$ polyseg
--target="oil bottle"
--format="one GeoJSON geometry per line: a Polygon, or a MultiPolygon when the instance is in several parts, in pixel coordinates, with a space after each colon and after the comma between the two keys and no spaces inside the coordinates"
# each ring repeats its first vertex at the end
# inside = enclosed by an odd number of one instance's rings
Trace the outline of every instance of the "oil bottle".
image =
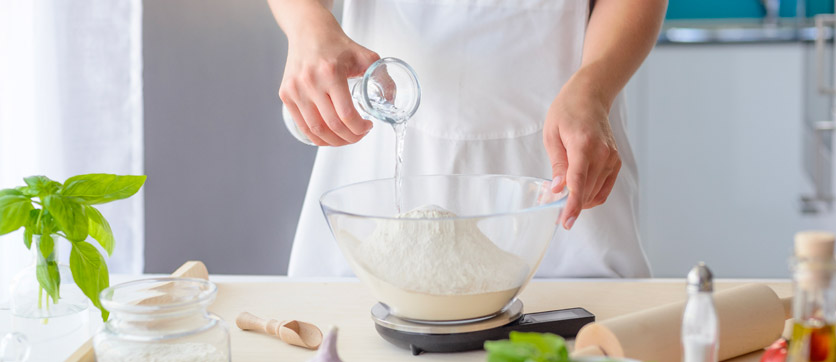
{"type": "Polygon", "coordinates": [[[787,358],[787,362],[836,362],[836,335],[833,330],[836,323],[836,290],[834,286],[836,266],[834,259],[834,234],[827,232],[808,231],[795,234],[795,256],[792,261],[794,287],[793,310],[793,329],[787,358]]]}

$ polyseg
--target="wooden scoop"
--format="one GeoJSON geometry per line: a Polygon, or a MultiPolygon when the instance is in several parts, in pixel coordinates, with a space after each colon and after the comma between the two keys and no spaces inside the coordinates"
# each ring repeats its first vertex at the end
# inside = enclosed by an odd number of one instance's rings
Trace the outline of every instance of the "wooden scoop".
{"type": "Polygon", "coordinates": [[[247,312],[243,312],[236,317],[236,325],[243,330],[250,330],[261,331],[269,335],[272,335],[289,344],[313,350],[318,349],[323,339],[320,329],[314,325],[310,323],[294,320],[289,320],[280,322],[274,319],[266,320],[247,312]]]}
{"type": "MultiPolygon", "coordinates": [[[[208,280],[209,278],[209,274],[205,264],[200,261],[188,261],[176,270],[171,276],[181,278],[194,278],[208,280]]],[[[144,298],[135,302],[138,305],[159,305],[171,303],[173,299],[173,297],[167,293],[172,292],[175,282],[165,282],[150,289],[159,292],[159,295],[144,298]]]]}

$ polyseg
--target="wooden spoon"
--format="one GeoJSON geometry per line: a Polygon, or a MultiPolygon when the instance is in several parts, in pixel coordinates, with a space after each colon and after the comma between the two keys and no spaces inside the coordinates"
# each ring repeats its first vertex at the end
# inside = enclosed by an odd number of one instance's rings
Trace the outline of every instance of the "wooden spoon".
{"type": "Polygon", "coordinates": [[[236,317],[236,325],[243,330],[251,330],[260,331],[277,337],[283,341],[289,344],[313,350],[316,350],[321,345],[323,337],[320,329],[313,324],[301,321],[293,320],[289,320],[280,322],[274,319],[265,320],[247,312],[243,312],[236,317]]]}

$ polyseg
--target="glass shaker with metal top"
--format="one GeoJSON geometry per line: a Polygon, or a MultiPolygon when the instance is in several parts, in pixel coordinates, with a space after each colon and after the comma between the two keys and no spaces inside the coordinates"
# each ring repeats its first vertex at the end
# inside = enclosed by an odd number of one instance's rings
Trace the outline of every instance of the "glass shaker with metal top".
{"type": "Polygon", "coordinates": [[[682,341],[684,353],[683,362],[717,362],[719,345],[718,320],[713,300],[713,278],[712,274],[706,265],[701,262],[692,268],[687,277],[689,297],[685,308],[682,325],[682,341]]]}
{"type": "MultiPolygon", "coordinates": [[[[375,62],[367,69],[362,77],[348,79],[349,87],[354,105],[361,117],[368,120],[379,120],[393,125],[400,124],[412,117],[419,107],[421,95],[421,90],[415,71],[405,62],[399,59],[390,57],[381,59],[375,62]]],[[[294,137],[305,144],[314,145],[310,140],[297,126],[287,109],[283,105],[283,117],[285,125],[294,137]]]]}

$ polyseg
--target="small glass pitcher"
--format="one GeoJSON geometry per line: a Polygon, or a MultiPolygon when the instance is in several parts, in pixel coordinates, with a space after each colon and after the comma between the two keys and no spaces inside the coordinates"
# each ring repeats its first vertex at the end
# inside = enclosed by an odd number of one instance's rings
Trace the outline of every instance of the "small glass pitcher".
{"type": "Polygon", "coordinates": [[[95,336],[93,341],[97,362],[154,360],[222,362],[230,362],[230,349],[229,332],[221,319],[206,310],[216,297],[217,285],[205,280],[188,278],[158,278],[140,280],[109,287],[101,292],[100,299],[103,306],[112,313],[111,317],[95,336]]]}
{"type": "MultiPolygon", "coordinates": [[[[349,78],[348,81],[354,105],[361,117],[368,120],[380,120],[394,125],[402,123],[412,117],[419,107],[421,95],[421,90],[415,71],[405,62],[399,59],[388,57],[376,61],[367,69],[362,77],[349,78]]],[[[300,131],[287,109],[283,105],[283,117],[286,127],[295,138],[308,145],[314,145],[306,135],[300,131]]]]}

